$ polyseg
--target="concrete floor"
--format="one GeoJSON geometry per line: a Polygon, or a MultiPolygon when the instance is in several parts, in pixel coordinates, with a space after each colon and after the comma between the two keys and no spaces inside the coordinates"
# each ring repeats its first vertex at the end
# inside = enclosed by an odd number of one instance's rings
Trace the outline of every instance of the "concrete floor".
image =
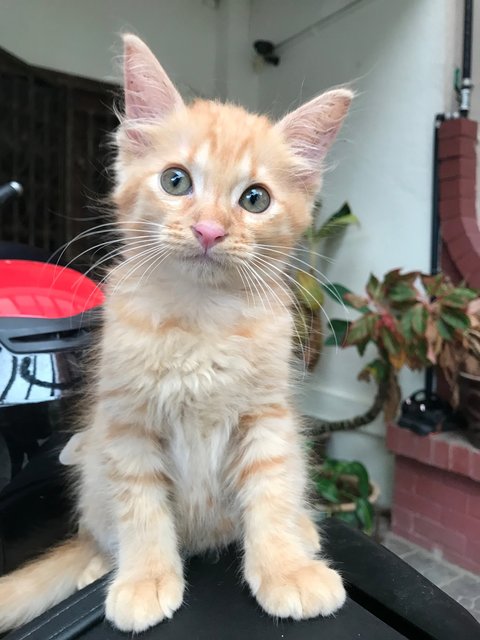
{"type": "Polygon", "coordinates": [[[450,564],[434,554],[427,551],[402,538],[388,532],[385,536],[382,543],[389,549],[427,578],[433,583],[447,593],[465,607],[480,622],[480,577],[455,565],[450,564]]]}

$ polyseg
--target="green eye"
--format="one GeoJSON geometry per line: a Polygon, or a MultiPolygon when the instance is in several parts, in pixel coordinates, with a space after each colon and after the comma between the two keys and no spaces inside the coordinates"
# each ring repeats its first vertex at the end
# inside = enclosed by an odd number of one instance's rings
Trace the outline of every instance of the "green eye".
{"type": "Polygon", "coordinates": [[[192,181],[190,175],[183,169],[177,167],[173,167],[165,170],[160,177],[160,183],[165,192],[172,195],[179,196],[186,195],[192,191],[192,181]]]}
{"type": "Polygon", "coordinates": [[[242,208],[252,213],[261,213],[265,211],[270,204],[270,196],[268,192],[264,187],[258,185],[254,185],[247,188],[240,197],[239,203],[242,208]]]}

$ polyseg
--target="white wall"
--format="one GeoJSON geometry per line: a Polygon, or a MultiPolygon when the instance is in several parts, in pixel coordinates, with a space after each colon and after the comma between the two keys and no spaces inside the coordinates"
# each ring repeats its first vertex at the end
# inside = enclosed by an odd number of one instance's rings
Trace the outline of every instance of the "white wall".
{"type": "MultiPolygon", "coordinates": [[[[474,3],[473,26],[472,68],[472,72],[473,88],[471,106],[470,118],[480,123],[480,3],[474,3]]],[[[480,224],[480,163],[477,150],[477,171],[476,180],[477,188],[476,205],[477,219],[480,224]]]]}
{"type": "MultiPolygon", "coordinates": [[[[472,78],[474,86],[472,94],[471,111],[470,117],[478,122],[480,121],[480,5],[478,2],[474,2],[473,23],[473,36],[472,59],[472,78]]],[[[458,45],[459,55],[459,66],[461,63],[460,51],[461,47],[461,41],[459,37],[460,41],[458,45]]],[[[463,18],[463,6],[459,8],[459,13],[462,20],[463,18]]]]}
{"type": "Polygon", "coordinates": [[[153,0],[0,0],[0,46],[28,62],[54,69],[97,79],[111,81],[121,80],[118,58],[121,51],[120,33],[131,30],[147,42],[185,96],[217,97],[241,103],[252,109],[256,109],[258,97],[258,77],[252,70],[253,50],[249,34],[251,11],[250,0],[153,0]]]}
{"type": "MultiPolygon", "coordinates": [[[[452,75],[450,34],[451,16],[454,6],[452,0],[366,0],[337,19],[331,20],[280,48],[281,62],[280,67],[265,67],[260,82],[260,108],[279,113],[333,85],[350,82],[358,92],[349,120],[330,158],[333,171],[326,175],[323,197],[325,213],[332,212],[346,199],[361,220],[361,228],[349,230],[335,252],[333,265],[321,265],[328,278],[361,292],[371,270],[379,276],[393,267],[427,270],[429,266],[433,121],[436,113],[444,111],[452,75]]],[[[310,410],[327,418],[344,417],[366,407],[374,391],[354,378],[362,363],[353,352],[325,349],[320,365],[311,381],[306,403],[310,410]]],[[[312,0],[286,0],[280,4],[272,0],[256,0],[252,37],[271,38],[278,42],[319,19],[323,5],[312,0]],[[304,22],[294,22],[300,7],[304,22]]],[[[421,376],[405,376],[405,392],[422,384],[421,376]]],[[[329,314],[342,318],[343,310],[333,304],[328,307],[329,314]]],[[[329,1],[330,11],[349,3],[329,1]]]]}
{"type": "Polygon", "coordinates": [[[119,79],[118,70],[112,62],[112,58],[121,52],[119,33],[126,30],[132,30],[148,42],[168,71],[187,93],[190,86],[197,93],[208,96],[216,94],[215,68],[217,56],[217,14],[215,2],[196,0],[71,0],[1,0],[0,5],[0,46],[29,62],[54,69],[104,80],[119,79]]]}

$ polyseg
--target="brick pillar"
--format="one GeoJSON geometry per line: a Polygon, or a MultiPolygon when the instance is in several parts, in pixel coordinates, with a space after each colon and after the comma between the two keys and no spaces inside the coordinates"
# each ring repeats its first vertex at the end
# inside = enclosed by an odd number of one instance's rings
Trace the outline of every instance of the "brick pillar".
{"type": "Polygon", "coordinates": [[[439,157],[439,196],[440,230],[442,242],[442,270],[456,282],[464,279],[472,288],[480,288],[480,232],[477,221],[476,208],[476,168],[477,122],[461,118],[443,122],[440,126],[438,151],[439,157]]]}
{"type": "Polygon", "coordinates": [[[407,430],[390,423],[387,428],[387,447],[396,454],[394,492],[392,507],[392,530],[397,534],[429,550],[437,550],[446,559],[480,575],[480,450],[467,443],[455,431],[421,437],[407,430]]]}

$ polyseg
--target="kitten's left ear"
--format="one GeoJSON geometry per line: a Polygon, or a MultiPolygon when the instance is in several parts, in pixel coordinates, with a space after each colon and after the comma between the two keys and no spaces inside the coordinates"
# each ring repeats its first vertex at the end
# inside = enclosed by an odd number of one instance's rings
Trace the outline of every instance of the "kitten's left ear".
{"type": "Polygon", "coordinates": [[[340,129],[354,95],[352,91],[344,87],[326,92],[308,102],[286,116],[275,125],[280,131],[295,154],[303,161],[304,169],[302,173],[306,181],[312,185],[318,184],[321,174],[322,162],[340,129]]]}

